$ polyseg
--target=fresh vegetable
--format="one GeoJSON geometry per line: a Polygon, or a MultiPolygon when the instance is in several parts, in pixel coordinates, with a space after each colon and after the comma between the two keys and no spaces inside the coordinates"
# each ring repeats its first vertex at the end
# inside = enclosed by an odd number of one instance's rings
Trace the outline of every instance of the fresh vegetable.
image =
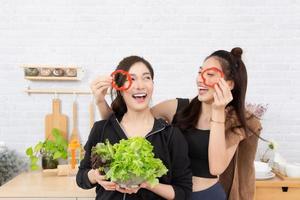
{"type": "Polygon", "coordinates": [[[159,181],[158,182],[158,178],[167,173],[168,170],[160,159],[154,158],[153,147],[149,141],[144,138],[140,137],[137,137],[126,140],[122,139],[119,143],[112,145],[107,140],[105,144],[103,143],[99,143],[94,147],[92,149],[92,158],[93,168],[98,168],[101,172],[105,172],[106,178],[112,181],[118,183],[122,187],[137,187],[141,183],[146,181],[152,186],[156,185],[159,181]]]}
{"type": "Polygon", "coordinates": [[[215,84],[219,81],[219,79],[224,77],[224,73],[219,69],[215,67],[212,67],[207,69],[202,72],[201,71],[201,76],[203,80],[204,85],[208,86],[206,87],[211,87],[213,88],[215,84]]]}
{"type": "Polygon", "coordinates": [[[132,79],[130,75],[127,71],[121,70],[117,70],[115,71],[110,75],[114,78],[114,79],[112,83],[112,87],[116,89],[117,90],[121,91],[125,91],[125,90],[129,89],[132,84],[132,79]],[[128,81],[128,85],[126,86],[125,87],[125,83],[124,81],[123,85],[120,85],[120,79],[121,81],[123,77],[121,76],[126,76],[126,80],[125,81],[128,81]],[[118,83],[115,82],[117,81],[118,83]]]}
{"type": "Polygon", "coordinates": [[[105,174],[106,171],[108,171],[110,164],[113,161],[114,151],[113,147],[107,139],[104,145],[104,143],[98,143],[96,146],[92,147],[91,159],[92,163],[92,168],[95,169],[99,169],[100,172],[105,174]]]}

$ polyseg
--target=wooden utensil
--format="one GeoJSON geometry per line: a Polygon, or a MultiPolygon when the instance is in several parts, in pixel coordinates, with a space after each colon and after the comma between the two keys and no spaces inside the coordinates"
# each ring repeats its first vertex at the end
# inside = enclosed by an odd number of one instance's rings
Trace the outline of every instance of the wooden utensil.
{"type": "Polygon", "coordinates": [[[92,100],[89,105],[89,118],[90,128],[92,128],[95,120],[94,115],[95,115],[94,110],[94,104],[93,100],[92,100]]]}
{"type": "Polygon", "coordinates": [[[288,181],[300,181],[300,178],[297,178],[289,177],[280,173],[278,170],[272,170],[277,176],[278,177],[283,180],[288,181]]]}
{"type": "Polygon", "coordinates": [[[77,156],[79,157],[81,155],[77,155],[76,157],[76,151],[77,153],[81,152],[76,150],[81,148],[80,141],[80,139],[77,127],[77,104],[75,99],[74,97],[73,108],[73,128],[70,139],[69,145],[69,149],[71,152],[71,169],[75,169],[76,162],[76,158],[77,156]]]}
{"type": "Polygon", "coordinates": [[[51,133],[53,128],[55,128],[59,129],[63,137],[67,140],[68,140],[67,127],[68,120],[67,116],[61,113],[61,103],[59,99],[58,98],[54,98],[52,101],[52,113],[45,116],[45,135],[46,139],[53,140],[54,138],[51,133]]]}
{"type": "Polygon", "coordinates": [[[74,99],[73,106],[73,128],[71,134],[70,141],[74,140],[74,139],[78,141],[79,143],[80,141],[77,125],[77,103],[74,99]]]}

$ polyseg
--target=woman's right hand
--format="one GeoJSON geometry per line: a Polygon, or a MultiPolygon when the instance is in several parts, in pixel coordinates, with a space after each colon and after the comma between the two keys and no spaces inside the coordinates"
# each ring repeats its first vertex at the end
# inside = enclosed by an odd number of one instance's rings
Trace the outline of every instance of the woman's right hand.
{"type": "Polygon", "coordinates": [[[111,87],[112,80],[113,80],[111,76],[99,76],[91,82],[90,87],[94,96],[95,100],[95,102],[97,105],[102,102],[105,101],[105,96],[109,87],[111,87]]]}
{"type": "Polygon", "coordinates": [[[99,171],[100,170],[91,169],[88,173],[88,177],[91,183],[97,183],[102,186],[105,190],[111,191],[115,191],[116,189],[117,184],[113,182],[107,181],[105,178],[105,176],[100,174],[99,171]]]}

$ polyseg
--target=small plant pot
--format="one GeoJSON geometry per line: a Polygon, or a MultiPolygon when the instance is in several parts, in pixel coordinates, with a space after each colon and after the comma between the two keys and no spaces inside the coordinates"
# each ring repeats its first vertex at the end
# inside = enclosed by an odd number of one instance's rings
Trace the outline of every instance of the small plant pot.
{"type": "Polygon", "coordinates": [[[77,75],[77,70],[74,68],[68,68],[68,70],[67,68],[65,72],[66,76],[71,77],[76,77],[77,75]]]}
{"type": "Polygon", "coordinates": [[[36,68],[26,68],[24,69],[25,75],[26,76],[38,76],[39,72],[40,71],[36,68]]]}
{"type": "Polygon", "coordinates": [[[57,168],[58,164],[58,160],[55,160],[49,157],[42,157],[42,168],[45,169],[53,169],[57,168]]]}
{"type": "Polygon", "coordinates": [[[62,77],[64,74],[64,70],[60,68],[55,68],[52,73],[53,73],[54,76],[58,77],[62,77]]]}

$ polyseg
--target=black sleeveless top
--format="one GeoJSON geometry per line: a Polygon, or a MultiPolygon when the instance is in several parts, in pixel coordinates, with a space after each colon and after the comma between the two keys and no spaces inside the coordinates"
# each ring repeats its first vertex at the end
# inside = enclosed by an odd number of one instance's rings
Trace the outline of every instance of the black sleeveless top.
{"type": "MultiPolygon", "coordinates": [[[[181,130],[183,133],[188,143],[189,149],[189,155],[191,162],[191,167],[193,175],[193,176],[207,178],[217,178],[217,176],[211,175],[209,169],[208,154],[208,150],[209,140],[210,130],[203,130],[195,128],[189,128],[191,129],[187,129],[181,130]]],[[[189,99],[183,99],[179,98],[177,99],[178,103],[177,110],[176,109],[176,114],[189,105],[189,99]]]]}

